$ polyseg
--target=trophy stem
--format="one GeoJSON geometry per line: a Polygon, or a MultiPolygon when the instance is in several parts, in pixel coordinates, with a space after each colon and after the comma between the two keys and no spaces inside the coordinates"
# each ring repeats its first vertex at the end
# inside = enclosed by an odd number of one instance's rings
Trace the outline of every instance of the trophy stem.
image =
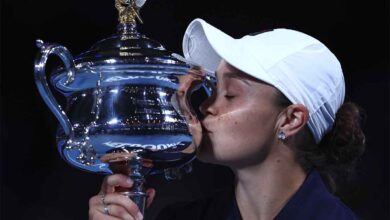
{"type": "Polygon", "coordinates": [[[141,213],[144,214],[145,204],[146,198],[146,194],[143,187],[144,181],[145,180],[143,174],[141,173],[142,165],[142,158],[139,156],[135,156],[132,160],[128,161],[128,165],[131,172],[129,176],[133,181],[133,186],[131,191],[127,192],[123,192],[122,194],[128,196],[138,207],[141,213]]]}
{"type": "Polygon", "coordinates": [[[128,24],[118,24],[117,27],[117,33],[121,35],[134,35],[139,36],[139,32],[138,34],[136,23],[132,23],[128,24]]]}
{"type": "Polygon", "coordinates": [[[126,196],[134,202],[138,207],[141,213],[144,215],[146,200],[146,193],[144,192],[138,192],[132,191],[130,192],[126,192],[120,193],[125,196],[126,196]]]}

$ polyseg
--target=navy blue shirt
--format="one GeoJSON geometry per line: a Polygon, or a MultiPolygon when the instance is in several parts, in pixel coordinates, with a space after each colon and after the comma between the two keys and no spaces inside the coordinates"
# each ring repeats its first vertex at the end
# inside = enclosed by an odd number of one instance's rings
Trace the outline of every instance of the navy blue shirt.
{"type": "MultiPolygon", "coordinates": [[[[355,220],[359,218],[335,196],[328,191],[320,175],[317,171],[313,170],[309,174],[303,184],[278,214],[274,220],[355,220]]],[[[240,220],[242,219],[237,205],[233,188],[220,191],[213,196],[188,203],[175,204],[164,209],[160,214],[157,219],[162,220],[240,220]]]]}

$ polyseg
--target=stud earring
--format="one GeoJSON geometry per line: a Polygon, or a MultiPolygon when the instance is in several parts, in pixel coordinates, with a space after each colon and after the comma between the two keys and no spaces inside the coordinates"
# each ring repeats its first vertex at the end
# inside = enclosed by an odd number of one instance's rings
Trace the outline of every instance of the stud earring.
{"type": "Polygon", "coordinates": [[[283,130],[280,130],[278,133],[278,139],[283,141],[284,140],[286,139],[286,136],[283,130]]]}

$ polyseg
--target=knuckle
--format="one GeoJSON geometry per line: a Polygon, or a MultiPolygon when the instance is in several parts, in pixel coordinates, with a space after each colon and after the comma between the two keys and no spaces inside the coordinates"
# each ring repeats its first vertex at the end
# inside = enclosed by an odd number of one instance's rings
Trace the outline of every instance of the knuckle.
{"type": "Polygon", "coordinates": [[[132,201],[130,201],[130,203],[128,207],[129,212],[133,214],[137,214],[139,211],[139,209],[137,205],[132,201]]]}
{"type": "Polygon", "coordinates": [[[122,195],[121,194],[119,198],[118,196],[118,203],[120,203],[123,208],[124,206],[128,213],[135,215],[139,212],[139,208],[138,207],[134,202],[134,201],[130,199],[126,196],[122,195]]]}
{"type": "Polygon", "coordinates": [[[94,205],[96,202],[96,197],[98,196],[94,196],[90,198],[89,201],[89,207],[95,206],[94,205]]]}
{"type": "Polygon", "coordinates": [[[124,208],[119,206],[115,209],[117,214],[117,215],[123,217],[127,215],[127,214],[124,208]]]}
{"type": "Polygon", "coordinates": [[[124,207],[131,206],[133,205],[133,201],[126,196],[122,195],[118,195],[118,198],[120,202],[124,207]]]}
{"type": "Polygon", "coordinates": [[[113,206],[111,209],[112,214],[116,214],[114,215],[123,219],[132,219],[130,215],[126,210],[124,207],[120,206],[113,206]]]}
{"type": "Polygon", "coordinates": [[[127,177],[121,174],[116,174],[109,176],[107,179],[107,184],[112,185],[110,186],[115,186],[120,184],[124,182],[126,182],[127,177]]]}
{"type": "Polygon", "coordinates": [[[112,183],[116,182],[117,177],[114,173],[114,175],[111,175],[107,177],[106,182],[107,184],[112,185],[112,183]]]}

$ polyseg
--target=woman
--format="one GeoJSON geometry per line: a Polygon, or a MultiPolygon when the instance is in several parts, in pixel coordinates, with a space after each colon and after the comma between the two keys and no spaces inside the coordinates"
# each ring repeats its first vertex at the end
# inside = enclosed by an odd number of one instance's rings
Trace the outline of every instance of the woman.
{"type": "MultiPolygon", "coordinates": [[[[343,75],[339,61],[321,42],[303,33],[286,29],[277,29],[261,33],[252,34],[239,39],[234,39],[202,20],[197,18],[189,25],[184,36],[183,51],[187,59],[209,70],[216,70],[217,84],[213,95],[202,104],[201,111],[205,116],[201,123],[203,130],[197,152],[198,158],[205,162],[226,165],[232,169],[236,180],[233,189],[217,193],[210,197],[187,204],[182,204],[165,209],[158,219],[245,219],[357,219],[356,215],[328,191],[334,189],[334,181],[338,174],[345,176],[363,151],[364,135],[360,128],[360,114],[358,109],[353,103],[344,103],[345,86],[343,75]]],[[[101,192],[90,199],[90,219],[143,219],[134,203],[122,196],[114,193],[116,186],[131,187],[132,183],[125,176],[113,175],[104,180],[101,192]],[[103,205],[101,195],[105,195],[103,205]]],[[[149,204],[153,199],[155,190],[149,190],[149,204]]]]}

